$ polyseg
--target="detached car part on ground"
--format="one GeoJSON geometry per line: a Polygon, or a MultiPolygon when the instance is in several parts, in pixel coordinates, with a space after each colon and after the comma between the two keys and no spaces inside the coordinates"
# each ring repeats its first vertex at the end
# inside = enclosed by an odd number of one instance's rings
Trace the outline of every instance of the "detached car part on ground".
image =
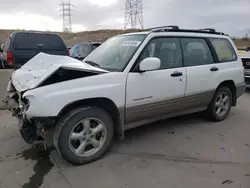
{"type": "Polygon", "coordinates": [[[123,139],[125,130],[170,117],[202,111],[206,111],[212,121],[222,121],[227,117],[232,106],[236,106],[237,100],[245,91],[244,74],[244,68],[241,60],[237,57],[236,48],[231,39],[226,35],[212,31],[188,30],[179,30],[174,29],[158,30],[122,35],[111,38],[105,42],[84,59],[84,62],[65,56],[48,55],[40,53],[13,73],[8,85],[6,102],[13,115],[18,118],[20,133],[26,142],[32,144],[38,141],[44,141],[46,145],[51,140],[61,156],[72,164],[83,164],[97,160],[107,151],[115,135],[123,139]],[[227,51],[219,51],[224,48],[227,51]]]}

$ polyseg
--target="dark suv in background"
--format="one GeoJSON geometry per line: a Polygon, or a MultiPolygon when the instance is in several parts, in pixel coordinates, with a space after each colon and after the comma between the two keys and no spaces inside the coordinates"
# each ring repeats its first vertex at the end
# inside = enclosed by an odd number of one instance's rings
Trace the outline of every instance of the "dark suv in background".
{"type": "Polygon", "coordinates": [[[84,43],[75,44],[70,50],[70,56],[73,58],[80,60],[82,60],[94,50],[99,46],[102,44],[99,42],[86,42],[84,43]]]}
{"type": "Polygon", "coordinates": [[[4,68],[16,69],[19,68],[39,53],[41,52],[54,55],[65,55],[69,56],[69,51],[66,45],[61,37],[57,34],[41,32],[32,32],[28,31],[30,32],[15,32],[10,35],[10,36],[6,41],[2,48],[3,53],[2,58],[4,68]]]}

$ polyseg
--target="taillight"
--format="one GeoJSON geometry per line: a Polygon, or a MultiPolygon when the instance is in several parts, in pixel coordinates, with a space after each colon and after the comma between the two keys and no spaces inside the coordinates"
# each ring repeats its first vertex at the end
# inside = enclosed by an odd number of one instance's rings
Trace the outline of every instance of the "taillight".
{"type": "Polygon", "coordinates": [[[70,56],[70,54],[68,50],[66,53],[66,56],[70,56]]]}
{"type": "Polygon", "coordinates": [[[13,55],[11,51],[7,51],[7,64],[9,65],[13,65],[14,59],[13,60],[13,55]]]}

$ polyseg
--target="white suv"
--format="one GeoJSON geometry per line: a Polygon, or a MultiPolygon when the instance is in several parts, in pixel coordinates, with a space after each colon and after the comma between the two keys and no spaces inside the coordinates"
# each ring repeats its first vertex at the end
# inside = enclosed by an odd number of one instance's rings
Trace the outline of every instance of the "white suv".
{"type": "Polygon", "coordinates": [[[61,156],[72,164],[83,164],[97,160],[107,151],[115,135],[123,139],[125,130],[162,119],[185,114],[206,111],[211,120],[216,121],[224,120],[228,115],[232,106],[236,106],[237,100],[245,91],[244,68],[241,60],[236,53],[237,49],[231,39],[227,35],[217,32],[213,29],[195,30],[180,29],[176,26],[168,26],[151,29],[147,31],[121,35],[110,38],[89,55],[82,62],[69,57],[49,55],[40,53],[18,70],[13,73],[7,89],[8,95],[6,102],[9,108],[18,119],[20,132],[26,142],[32,144],[38,140],[47,141],[51,132],[53,137],[53,144],[61,156]]]}

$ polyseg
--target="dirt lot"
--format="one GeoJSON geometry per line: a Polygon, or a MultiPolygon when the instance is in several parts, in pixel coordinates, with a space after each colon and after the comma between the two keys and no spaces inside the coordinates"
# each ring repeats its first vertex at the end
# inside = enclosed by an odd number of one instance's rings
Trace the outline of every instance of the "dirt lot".
{"type": "Polygon", "coordinates": [[[40,187],[45,188],[70,188],[68,187],[80,188],[84,187],[89,188],[167,188],[216,188],[220,187],[233,188],[250,188],[250,122],[250,92],[248,91],[241,98],[238,102],[238,106],[234,108],[226,121],[218,123],[212,123],[206,120],[198,114],[180,117],[145,126],[126,132],[124,141],[115,141],[111,151],[102,159],[94,163],[79,167],[72,166],[62,161],[55,151],[45,152],[38,147],[30,149],[21,138],[18,132],[16,120],[12,118],[9,112],[4,111],[0,111],[0,149],[0,188],[36,188],[40,187]]]}

